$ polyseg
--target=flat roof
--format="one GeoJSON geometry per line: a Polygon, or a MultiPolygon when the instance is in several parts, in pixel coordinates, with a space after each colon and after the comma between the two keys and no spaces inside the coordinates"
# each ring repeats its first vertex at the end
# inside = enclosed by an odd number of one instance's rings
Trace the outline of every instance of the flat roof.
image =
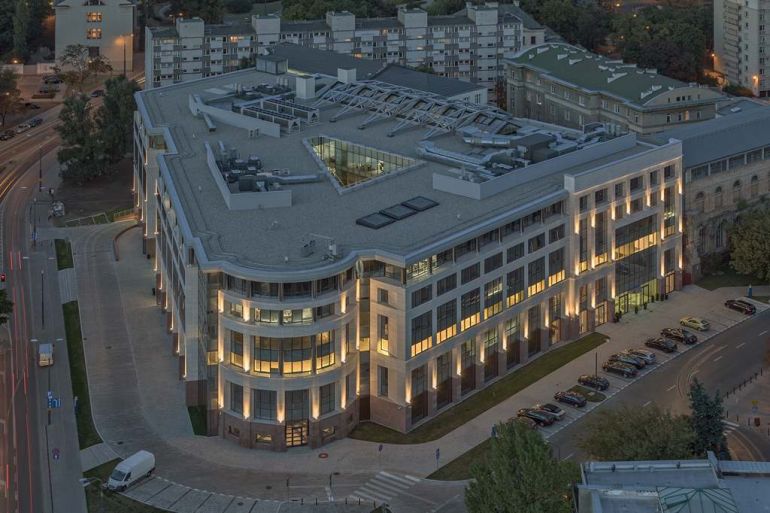
{"type": "Polygon", "coordinates": [[[373,78],[391,84],[398,85],[443,96],[451,97],[463,95],[484,90],[486,90],[486,86],[419,71],[395,64],[390,64],[374,75],[373,78]]]}
{"type": "Polygon", "coordinates": [[[639,69],[633,64],[626,64],[619,60],[614,60],[565,43],[548,42],[522,51],[509,61],[520,65],[538,69],[558,79],[590,91],[605,92],[633,104],[642,105],[659,95],[674,89],[691,87],[687,83],[659,74],[654,70],[639,69]]]}
{"type": "MultiPolygon", "coordinates": [[[[148,127],[167,127],[178,154],[162,156],[191,233],[200,240],[209,260],[227,261],[247,268],[265,271],[304,270],[329,265],[325,255],[319,253],[305,257],[300,254],[306,238],[313,234],[335,240],[343,255],[356,251],[376,253],[402,260],[432,244],[464,236],[463,231],[477,229],[486,222],[501,224],[504,215],[516,216],[548,205],[565,197],[564,176],[570,169],[528,179],[529,168],[515,169],[526,185],[509,187],[482,200],[434,189],[434,174],[448,174],[459,166],[426,160],[420,153],[418,143],[426,133],[427,127],[408,127],[391,133],[399,119],[384,118],[372,121],[371,112],[347,108],[345,104],[320,105],[320,122],[302,125],[302,130],[283,134],[279,137],[251,136],[247,130],[214,120],[216,131],[210,132],[204,119],[191,115],[190,97],[196,95],[203,102],[239,88],[276,83],[287,75],[273,75],[250,69],[228,74],[139,92],[135,97],[148,127]],[[265,170],[288,170],[293,175],[324,174],[323,180],[306,183],[291,183],[284,187],[292,193],[291,207],[230,210],[207,164],[205,142],[212,148],[218,148],[220,141],[239,152],[241,158],[258,155],[265,170]],[[341,193],[320,168],[318,156],[308,149],[308,140],[318,136],[325,136],[421,161],[421,165],[413,166],[402,172],[395,172],[349,192],[341,193]],[[355,222],[359,219],[411,200],[421,196],[437,205],[376,229],[355,222]]],[[[431,143],[447,152],[481,158],[493,150],[465,142],[459,133],[432,136],[431,143]]],[[[608,161],[606,152],[590,158],[599,165],[608,161]]],[[[639,142],[631,153],[650,150],[653,146],[639,142]]],[[[426,203],[419,201],[409,208],[418,209],[426,203]]],[[[402,216],[403,208],[389,211],[402,216]]],[[[577,132],[563,129],[565,134],[577,132]]]]}
{"type": "Polygon", "coordinates": [[[355,68],[357,72],[356,78],[360,80],[371,77],[386,67],[386,62],[379,60],[357,58],[347,54],[338,53],[333,51],[310,48],[290,43],[281,43],[270,48],[271,54],[287,59],[289,68],[312,74],[316,73],[336,77],[338,68],[347,69],[355,68]]]}

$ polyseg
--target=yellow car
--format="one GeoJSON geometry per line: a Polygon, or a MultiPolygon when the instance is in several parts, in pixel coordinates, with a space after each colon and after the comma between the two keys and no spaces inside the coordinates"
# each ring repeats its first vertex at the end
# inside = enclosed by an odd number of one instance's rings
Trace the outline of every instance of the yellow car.
{"type": "Polygon", "coordinates": [[[695,317],[685,317],[680,320],[680,325],[687,327],[700,331],[708,331],[710,328],[710,324],[705,320],[701,318],[695,317]]]}

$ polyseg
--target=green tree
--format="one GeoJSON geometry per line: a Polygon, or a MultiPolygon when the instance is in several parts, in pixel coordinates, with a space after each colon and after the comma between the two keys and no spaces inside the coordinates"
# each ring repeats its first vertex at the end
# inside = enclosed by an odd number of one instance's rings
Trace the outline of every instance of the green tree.
{"type": "Polygon", "coordinates": [[[749,88],[746,87],[739,84],[729,84],[723,87],[723,92],[730,95],[746,97],[754,97],[753,91],[749,88]]]}
{"type": "Polygon", "coordinates": [[[14,13],[13,22],[13,50],[15,55],[21,59],[25,59],[29,53],[28,44],[30,17],[29,5],[27,0],[17,0],[14,13]]]}
{"type": "Polygon", "coordinates": [[[115,162],[123,158],[125,154],[130,152],[132,145],[133,114],[135,109],[134,93],[140,89],[134,80],[129,80],[123,75],[106,80],[104,102],[98,110],[96,116],[96,127],[100,142],[103,148],[103,152],[111,162],[115,162]]]}
{"type": "Polygon", "coordinates": [[[22,107],[20,99],[20,92],[17,86],[19,76],[10,70],[5,69],[0,71],[0,127],[5,125],[7,115],[19,111],[22,107]]]}
{"type": "Polygon", "coordinates": [[[9,298],[8,300],[7,291],[3,288],[0,292],[0,325],[7,324],[9,317],[12,313],[14,304],[9,298]]]}
{"type": "Polygon", "coordinates": [[[741,215],[740,219],[732,228],[730,232],[730,266],[739,273],[754,276],[763,283],[770,281],[770,210],[754,210],[741,215]]]}
{"type": "Polygon", "coordinates": [[[644,408],[633,408],[625,406],[617,409],[600,411],[590,420],[585,435],[578,445],[592,457],[599,460],[632,460],[687,459],[692,457],[691,449],[696,435],[687,416],[674,416],[667,412],[660,410],[657,406],[651,405],[644,408]]]}
{"type": "Polygon", "coordinates": [[[723,424],[724,410],[721,397],[718,391],[712,397],[698,380],[694,379],[690,386],[689,396],[692,413],[691,418],[692,427],[696,435],[692,445],[694,454],[699,457],[705,457],[707,451],[712,451],[721,459],[729,459],[729,452],[723,424]]]}
{"type": "Polygon", "coordinates": [[[58,159],[62,167],[61,177],[77,184],[81,184],[103,174],[105,167],[105,159],[102,143],[91,115],[88,98],[81,94],[71,96],[65,99],[59,118],[61,122],[57,128],[62,140],[61,148],[58,153],[58,159]]]}
{"type": "Polygon", "coordinates": [[[13,36],[14,32],[13,27],[13,23],[15,12],[15,0],[0,0],[0,55],[5,55],[10,54],[13,47],[13,36]]]}
{"type": "Polygon", "coordinates": [[[82,93],[85,84],[92,76],[109,72],[113,69],[107,58],[101,55],[90,57],[88,48],[79,44],[66,46],[62,53],[55,69],[65,83],[71,88],[71,92],[82,93]]]}
{"type": "Polygon", "coordinates": [[[223,0],[173,0],[171,4],[171,10],[175,13],[182,13],[187,18],[198,17],[202,19],[207,23],[221,23],[225,12],[223,0]]]}
{"type": "Polygon", "coordinates": [[[226,5],[228,12],[237,14],[241,14],[250,12],[254,4],[253,0],[227,0],[226,5]]]}
{"type": "Polygon", "coordinates": [[[554,459],[549,446],[536,431],[518,422],[497,425],[497,436],[491,440],[491,447],[485,460],[473,466],[471,472],[473,478],[466,491],[465,502],[470,513],[570,513],[572,509],[570,500],[572,484],[579,479],[579,471],[574,463],[554,459]]]}

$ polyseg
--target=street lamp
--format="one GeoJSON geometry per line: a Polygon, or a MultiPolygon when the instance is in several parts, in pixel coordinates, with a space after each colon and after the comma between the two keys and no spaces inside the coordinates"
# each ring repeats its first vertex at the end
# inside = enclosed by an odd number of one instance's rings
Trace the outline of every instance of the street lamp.
{"type": "Polygon", "coordinates": [[[128,37],[133,37],[133,33],[131,32],[132,33],[121,34],[120,37],[122,41],[123,57],[123,75],[125,78],[126,74],[127,61],[126,54],[126,41],[128,37]]]}

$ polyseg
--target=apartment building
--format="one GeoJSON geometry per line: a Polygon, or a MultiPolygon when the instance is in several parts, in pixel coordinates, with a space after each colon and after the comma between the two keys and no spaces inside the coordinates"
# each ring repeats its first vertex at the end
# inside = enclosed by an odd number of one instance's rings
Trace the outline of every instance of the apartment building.
{"type": "Polygon", "coordinates": [[[508,110],[516,115],[579,129],[592,123],[603,123],[617,133],[632,132],[640,134],[652,134],[677,126],[714,118],[716,114],[716,102],[723,97],[721,93],[695,84],[687,84],[659,74],[654,70],[637,68],[635,64],[626,64],[620,60],[613,60],[567,44],[547,43],[523,51],[513,58],[506,61],[507,92],[508,110]]]}
{"type": "Polygon", "coordinates": [[[401,7],[394,18],[361,19],[348,12],[328,12],[324,20],[298,21],[283,20],[278,16],[253,16],[251,24],[235,25],[208,25],[199,19],[178,19],[174,27],[147,27],[146,38],[145,68],[147,87],[156,87],[229,72],[239,69],[263,49],[284,42],[412,67],[427,66],[439,75],[485,85],[492,93],[496,81],[502,74],[502,61],[522,49],[544,42],[545,30],[516,5],[498,5],[495,1],[481,5],[468,4],[467,8],[451,16],[430,16],[422,9],[401,7]]]}
{"type": "Polygon", "coordinates": [[[133,60],[135,9],[135,3],[131,0],[59,0],[54,4],[55,16],[55,51],[57,60],[67,46],[79,44],[87,47],[91,56],[100,55],[106,57],[116,72],[133,71],[133,60]]]}
{"type": "Polygon", "coordinates": [[[629,311],[681,286],[682,257],[682,143],[647,144],[632,134],[614,137],[600,127],[588,133],[515,118],[497,109],[372,79],[358,80],[342,68],[336,77],[291,72],[290,66],[266,55],[248,70],[138,92],[134,131],[134,202],[144,226],[144,248],[156,273],[155,285],[191,405],[207,404],[209,430],[246,447],[280,450],[305,445],[316,447],[347,435],[361,421],[372,421],[405,433],[462,401],[527,362],[612,320],[615,311],[629,311]]]}
{"type": "Polygon", "coordinates": [[[714,49],[713,56],[715,70],[723,74],[728,82],[749,88],[755,96],[764,97],[770,96],[770,29],[770,0],[714,0],[714,49]]]}

